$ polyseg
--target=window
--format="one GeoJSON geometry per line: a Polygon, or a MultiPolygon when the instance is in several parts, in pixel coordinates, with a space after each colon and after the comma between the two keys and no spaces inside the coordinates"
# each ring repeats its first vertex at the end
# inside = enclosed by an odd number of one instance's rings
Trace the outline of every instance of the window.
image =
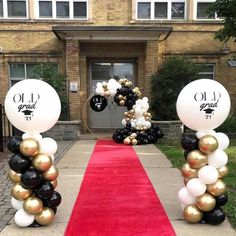
{"type": "Polygon", "coordinates": [[[137,0],[136,11],[136,17],[137,19],[150,20],[160,20],[165,19],[169,20],[176,19],[185,19],[185,0],[137,0]]]}
{"type": "Polygon", "coordinates": [[[194,18],[196,19],[205,20],[214,19],[212,20],[216,19],[219,19],[216,14],[213,16],[209,16],[208,9],[213,5],[216,0],[195,0],[194,5],[194,18]]]}
{"type": "Polygon", "coordinates": [[[215,65],[213,64],[203,64],[202,67],[201,72],[199,72],[200,78],[209,79],[215,79],[215,65]]]}
{"type": "Polygon", "coordinates": [[[28,16],[28,0],[0,0],[0,18],[27,18],[28,16]]]}
{"type": "MultiPolygon", "coordinates": [[[[18,82],[24,79],[28,79],[32,78],[33,72],[34,67],[40,64],[30,63],[32,64],[16,63],[11,63],[13,64],[9,64],[9,74],[11,85],[12,86],[18,82]]],[[[56,64],[52,64],[53,67],[55,67],[55,71],[58,71],[58,65],[56,64]]]]}
{"type": "Polygon", "coordinates": [[[46,19],[50,18],[53,19],[78,19],[87,20],[88,16],[88,0],[41,0],[37,0],[36,8],[35,9],[37,18],[46,19]]]}

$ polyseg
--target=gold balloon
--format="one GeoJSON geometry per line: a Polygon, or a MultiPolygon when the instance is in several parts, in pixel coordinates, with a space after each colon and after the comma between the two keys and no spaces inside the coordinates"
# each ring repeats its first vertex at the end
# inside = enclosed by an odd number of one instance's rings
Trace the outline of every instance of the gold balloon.
{"type": "Polygon", "coordinates": [[[137,139],[133,138],[131,142],[133,144],[131,145],[136,145],[137,143],[137,139]]]}
{"type": "Polygon", "coordinates": [[[28,138],[24,140],[23,140],[20,145],[20,150],[21,154],[27,157],[32,157],[36,156],[39,152],[39,145],[37,141],[38,140],[36,140],[32,138],[28,138]]]}
{"type": "Polygon", "coordinates": [[[55,181],[51,181],[52,186],[53,184],[54,190],[56,188],[58,184],[57,180],[53,180],[55,181]]]}
{"type": "Polygon", "coordinates": [[[118,99],[121,100],[123,100],[124,97],[120,94],[119,96],[118,94],[118,99]]]}
{"type": "Polygon", "coordinates": [[[204,212],[208,212],[214,209],[216,205],[216,201],[214,197],[211,194],[205,193],[203,194],[197,198],[197,202],[196,204],[199,209],[204,212]]]}
{"type": "Polygon", "coordinates": [[[56,168],[53,164],[49,169],[42,173],[43,180],[44,179],[50,181],[50,182],[56,180],[57,178],[59,173],[57,167],[56,168]]]}
{"type": "Polygon", "coordinates": [[[215,183],[207,185],[207,192],[211,194],[216,197],[223,195],[226,191],[226,184],[220,179],[218,179],[215,183]]]}
{"type": "Polygon", "coordinates": [[[226,166],[224,166],[218,169],[219,178],[221,178],[221,179],[227,176],[228,174],[228,167],[226,166]]]}
{"type": "Polygon", "coordinates": [[[216,150],[218,147],[218,143],[217,139],[213,136],[209,135],[206,135],[199,139],[198,146],[200,148],[198,149],[204,153],[209,154],[216,150]]]}
{"type": "Polygon", "coordinates": [[[188,205],[184,210],[183,215],[185,220],[191,223],[196,223],[200,222],[203,217],[203,213],[196,207],[198,206],[192,205],[188,205]]]}
{"type": "Polygon", "coordinates": [[[137,138],[137,134],[135,133],[133,133],[129,136],[132,136],[132,138],[137,138]]]}
{"type": "Polygon", "coordinates": [[[182,176],[189,179],[196,178],[198,177],[198,170],[196,169],[191,168],[188,163],[185,163],[182,168],[181,170],[182,174],[182,176]]]}
{"type": "Polygon", "coordinates": [[[131,141],[128,137],[124,139],[123,142],[123,143],[127,145],[130,144],[131,141]]]}
{"type": "Polygon", "coordinates": [[[35,219],[37,222],[38,223],[41,225],[47,225],[51,223],[54,219],[54,213],[52,209],[48,207],[43,207],[42,211],[39,214],[35,215],[35,219]]]}
{"type": "Polygon", "coordinates": [[[190,152],[187,156],[187,161],[190,167],[193,168],[198,169],[206,165],[207,163],[207,155],[206,155],[198,150],[194,150],[190,152]]]}
{"type": "Polygon", "coordinates": [[[21,183],[18,183],[14,185],[11,190],[11,194],[15,199],[20,200],[24,200],[31,196],[32,195],[32,191],[31,189],[27,189],[22,186],[21,183]]]}
{"type": "Polygon", "coordinates": [[[50,168],[52,164],[52,160],[50,156],[46,154],[41,154],[41,153],[37,155],[33,158],[32,165],[36,170],[41,171],[45,171],[50,168]]]}
{"type": "Polygon", "coordinates": [[[8,175],[10,179],[13,183],[19,183],[21,180],[21,174],[14,171],[15,170],[10,169],[8,175]]]}
{"type": "Polygon", "coordinates": [[[43,204],[42,200],[34,196],[32,196],[28,198],[24,201],[23,206],[24,210],[29,214],[35,215],[40,213],[41,212],[43,208],[43,204]]]}
{"type": "Polygon", "coordinates": [[[108,91],[105,91],[104,93],[105,97],[108,97],[112,94],[108,91]]]}
{"type": "Polygon", "coordinates": [[[119,105],[124,106],[125,102],[125,100],[120,100],[119,103],[119,105]]]}

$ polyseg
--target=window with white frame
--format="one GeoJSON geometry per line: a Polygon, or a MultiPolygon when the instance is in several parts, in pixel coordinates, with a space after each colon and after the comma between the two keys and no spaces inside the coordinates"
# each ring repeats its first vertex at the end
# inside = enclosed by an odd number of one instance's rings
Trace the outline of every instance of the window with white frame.
{"type": "MultiPolygon", "coordinates": [[[[34,67],[41,64],[42,63],[12,63],[10,64],[9,65],[9,75],[10,81],[11,86],[12,86],[18,82],[24,79],[31,79],[33,74],[34,67]]],[[[54,68],[56,73],[58,72],[58,65],[53,63],[51,64],[53,68],[54,68]]]]}
{"type": "Polygon", "coordinates": [[[169,20],[180,19],[185,19],[186,0],[136,0],[136,19],[145,20],[160,20],[165,19],[169,20]]]}
{"type": "Polygon", "coordinates": [[[215,79],[215,65],[213,64],[202,64],[200,65],[201,67],[201,71],[199,72],[200,78],[205,79],[215,79]]]}
{"type": "Polygon", "coordinates": [[[28,18],[28,0],[0,0],[0,18],[28,18]]]}
{"type": "Polygon", "coordinates": [[[209,15],[208,10],[213,5],[216,0],[195,0],[194,5],[194,17],[195,19],[204,20],[215,19],[219,19],[216,13],[212,16],[213,15],[209,15]]]}
{"type": "Polygon", "coordinates": [[[88,18],[88,0],[37,0],[36,7],[35,9],[37,18],[46,19],[44,18],[49,19],[49,18],[54,19],[76,19],[87,20],[88,18]]]}

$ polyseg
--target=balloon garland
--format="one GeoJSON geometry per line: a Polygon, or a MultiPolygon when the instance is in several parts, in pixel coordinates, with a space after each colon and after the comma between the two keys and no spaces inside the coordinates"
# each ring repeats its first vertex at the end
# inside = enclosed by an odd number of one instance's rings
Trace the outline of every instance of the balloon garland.
{"type": "Polygon", "coordinates": [[[229,139],[226,134],[212,130],[222,124],[229,114],[230,106],[230,99],[228,94],[224,87],[217,82],[212,80],[202,79],[190,83],[181,91],[177,100],[177,112],[182,122],[188,127],[197,131],[195,135],[186,135],[182,137],[181,144],[185,151],[184,155],[187,162],[183,166],[181,171],[184,178],[185,187],[180,190],[178,194],[183,212],[184,219],[191,223],[208,223],[213,225],[217,225],[221,223],[225,220],[225,214],[222,208],[227,202],[228,198],[226,185],[222,179],[228,174],[228,169],[226,165],[228,161],[228,157],[224,150],[229,146],[229,139]]]}
{"type": "Polygon", "coordinates": [[[151,123],[151,113],[148,112],[149,106],[147,97],[141,98],[141,93],[138,87],[132,87],[132,82],[125,78],[119,80],[119,83],[115,79],[111,79],[107,82],[98,82],[96,86],[96,94],[103,97],[107,97],[112,96],[115,103],[119,106],[123,106],[127,107],[128,111],[123,113],[125,117],[121,122],[124,127],[117,129],[113,135],[113,139],[118,143],[123,143],[127,145],[132,144],[130,145],[154,143],[165,135],[164,134],[157,124],[151,123]]]}
{"type": "Polygon", "coordinates": [[[59,117],[61,108],[59,97],[53,88],[45,82],[38,80],[26,80],[16,83],[8,92],[5,101],[6,114],[11,123],[17,128],[25,132],[22,137],[14,136],[8,140],[7,148],[13,153],[9,160],[9,164],[10,168],[8,176],[13,183],[11,190],[12,197],[11,201],[13,208],[17,210],[14,217],[15,223],[21,227],[36,227],[50,224],[54,219],[57,209],[61,202],[61,195],[55,190],[57,186],[57,178],[59,173],[57,167],[53,165],[54,155],[57,150],[57,145],[56,141],[49,137],[43,138],[39,133],[47,130],[53,126],[59,117]]]}

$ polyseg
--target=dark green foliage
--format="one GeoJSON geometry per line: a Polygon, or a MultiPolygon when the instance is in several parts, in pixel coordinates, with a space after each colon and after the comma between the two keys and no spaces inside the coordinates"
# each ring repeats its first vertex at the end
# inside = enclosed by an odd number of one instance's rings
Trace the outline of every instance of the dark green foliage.
{"type": "MultiPolygon", "coordinates": [[[[61,114],[59,119],[62,120],[68,120],[68,108],[67,89],[67,83],[66,76],[63,75],[58,73],[57,69],[54,65],[50,64],[43,63],[39,65],[36,65],[33,69],[33,73],[32,77],[35,79],[41,79],[49,84],[55,89],[59,96],[61,101],[61,114]]],[[[50,100],[50,96],[49,94],[49,98],[50,100]]]]}
{"type": "Polygon", "coordinates": [[[174,120],[178,119],[176,111],[176,101],[179,94],[182,88],[190,82],[194,80],[199,78],[199,73],[201,66],[197,65],[192,62],[187,58],[177,56],[167,57],[158,72],[151,77],[152,86],[151,97],[151,108],[153,116],[153,119],[160,120],[174,120]]]}
{"type": "Polygon", "coordinates": [[[224,27],[218,31],[216,32],[215,37],[217,39],[224,42],[228,41],[230,38],[230,37],[234,38],[235,41],[236,39],[236,0],[216,0],[216,1],[213,6],[209,10],[209,14],[211,15],[215,14],[215,11],[217,13],[218,17],[222,17],[224,18],[223,23],[224,21],[224,27]]]}
{"type": "Polygon", "coordinates": [[[216,128],[217,132],[230,133],[236,133],[236,115],[233,113],[231,113],[221,126],[220,125],[217,129],[216,128]]]}

